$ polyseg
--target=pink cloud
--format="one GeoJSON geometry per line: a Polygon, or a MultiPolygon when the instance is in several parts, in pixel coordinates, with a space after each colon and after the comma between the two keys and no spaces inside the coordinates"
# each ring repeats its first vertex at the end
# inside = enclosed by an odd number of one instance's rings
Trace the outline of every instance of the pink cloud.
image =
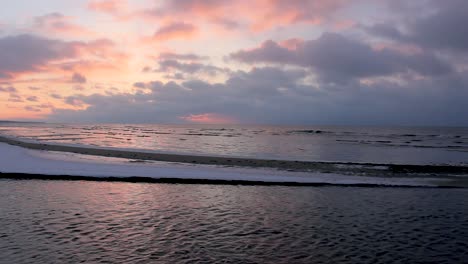
{"type": "Polygon", "coordinates": [[[166,25],[162,27],[158,30],[156,32],[154,35],[154,39],[164,41],[164,40],[179,39],[188,39],[193,37],[198,33],[198,29],[194,25],[182,22],[175,22],[166,25]]]}
{"type": "Polygon", "coordinates": [[[304,40],[299,38],[292,38],[290,39],[284,40],[278,43],[281,47],[286,48],[291,50],[295,50],[296,49],[304,44],[304,40]]]}
{"type": "Polygon", "coordinates": [[[118,22],[125,22],[131,19],[136,19],[140,16],[140,12],[137,7],[131,4],[126,0],[89,0],[87,7],[87,9],[98,13],[109,15],[114,18],[118,22]]]}
{"type": "Polygon", "coordinates": [[[325,1],[313,0],[292,0],[288,1],[278,0],[260,0],[256,1],[238,0],[226,1],[228,0],[220,0],[216,1],[212,0],[168,0],[162,5],[140,11],[135,17],[140,17],[156,21],[167,21],[177,17],[183,17],[192,21],[216,25],[226,30],[231,30],[239,28],[242,24],[254,31],[262,31],[271,29],[280,26],[285,26],[298,23],[319,24],[327,20],[350,1],[348,0],[329,0],[325,1]],[[233,20],[231,14],[237,14],[233,20]]]}
{"type": "Polygon", "coordinates": [[[346,30],[355,26],[356,26],[357,22],[349,19],[345,19],[347,20],[342,20],[335,22],[333,26],[335,30],[341,30],[339,31],[346,30]]]}
{"type": "Polygon", "coordinates": [[[262,12],[261,19],[255,19],[251,26],[253,30],[260,31],[272,28],[276,26],[281,26],[299,23],[318,24],[322,23],[350,1],[348,0],[328,0],[324,1],[310,0],[291,0],[287,1],[279,0],[264,0],[260,2],[262,12]]]}
{"type": "Polygon", "coordinates": [[[93,11],[111,14],[118,14],[123,10],[126,5],[126,1],[124,0],[92,0],[88,2],[88,9],[93,11]]]}

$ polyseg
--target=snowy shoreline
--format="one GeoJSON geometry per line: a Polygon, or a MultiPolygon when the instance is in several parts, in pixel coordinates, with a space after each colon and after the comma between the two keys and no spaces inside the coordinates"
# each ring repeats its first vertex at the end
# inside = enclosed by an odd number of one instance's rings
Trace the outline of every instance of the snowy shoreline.
{"type": "Polygon", "coordinates": [[[151,161],[145,162],[136,162],[130,159],[101,157],[70,153],[33,150],[1,143],[0,145],[0,178],[21,179],[55,179],[84,180],[88,179],[115,181],[148,182],[201,183],[234,184],[293,185],[313,185],[320,186],[324,185],[369,186],[448,187],[466,187],[466,177],[460,177],[456,179],[432,175],[425,177],[389,177],[350,175],[343,175],[335,173],[305,172],[295,172],[272,169],[257,168],[228,167],[209,165],[197,165],[151,161]]]}

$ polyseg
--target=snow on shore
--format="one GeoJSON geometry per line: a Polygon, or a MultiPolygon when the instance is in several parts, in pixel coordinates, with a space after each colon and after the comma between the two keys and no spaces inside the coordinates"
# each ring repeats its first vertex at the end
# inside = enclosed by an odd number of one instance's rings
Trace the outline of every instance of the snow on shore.
{"type": "Polygon", "coordinates": [[[145,177],[157,179],[171,178],[176,179],[242,181],[285,183],[320,183],[344,185],[357,184],[412,186],[438,186],[435,182],[439,179],[423,178],[391,178],[342,175],[327,173],[320,173],[292,172],[269,169],[237,168],[233,167],[224,167],[205,165],[197,165],[156,162],[133,163],[127,159],[98,157],[69,153],[32,150],[0,143],[0,173],[15,173],[49,175],[83,176],[94,177],[145,177]]]}

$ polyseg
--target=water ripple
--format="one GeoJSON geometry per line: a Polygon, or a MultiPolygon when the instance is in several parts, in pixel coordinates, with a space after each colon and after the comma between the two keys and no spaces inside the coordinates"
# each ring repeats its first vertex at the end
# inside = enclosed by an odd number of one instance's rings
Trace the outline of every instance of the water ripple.
{"type": "Polygon", "coordinates": [[[461,263],[468,258],[468,209],[467,190],[438,189],[362,188],[329,187],[325,188],[203,185],[140,184],[126,183],[0,180],[0,225],[0,263],[146,263],[150,262],[167,263],[384,263],[392,262],[409,263],[461,263]]]}

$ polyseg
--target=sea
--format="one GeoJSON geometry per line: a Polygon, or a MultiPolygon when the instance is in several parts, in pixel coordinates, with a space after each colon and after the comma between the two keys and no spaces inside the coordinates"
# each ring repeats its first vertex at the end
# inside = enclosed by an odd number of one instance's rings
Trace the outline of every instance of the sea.
{"type": "Polygon", "coordinates": [[[144,124],[140,125],[118,124],[82,124],[0,123],[0,134],[13,136],[23,139],[32,139],[36,141],[58,144],[70,144],[182,154],[286,160],[389,164],[446,165],[468,165],[468,128],[446,127],[364,127],[310,126],[208,125],[160,125],[144,124]]]}
{"type": "Polygon", "coordinates": [[[0,180],[0,263],[291,263],[445,263],[449,264],[468,263],[468,189],[328,187],[244,186],[131,183],[73,181],[0,180]]]}
{"type": "MultiPolygon", "coordinates": [[[[0,179],[0,263],[468,263],[468,188],[368,187],[336,186],[284,186],[142,183],[89,181],[0,179]]],[[[463,166],[468,165],[468,128],[287,126],[82,124],[2,123],[0,127],[0,134],[24,139],[57,144],[94,146],[147,151],[213,156],[257,158],[288,160],[364,163],[463,166]]]]}

